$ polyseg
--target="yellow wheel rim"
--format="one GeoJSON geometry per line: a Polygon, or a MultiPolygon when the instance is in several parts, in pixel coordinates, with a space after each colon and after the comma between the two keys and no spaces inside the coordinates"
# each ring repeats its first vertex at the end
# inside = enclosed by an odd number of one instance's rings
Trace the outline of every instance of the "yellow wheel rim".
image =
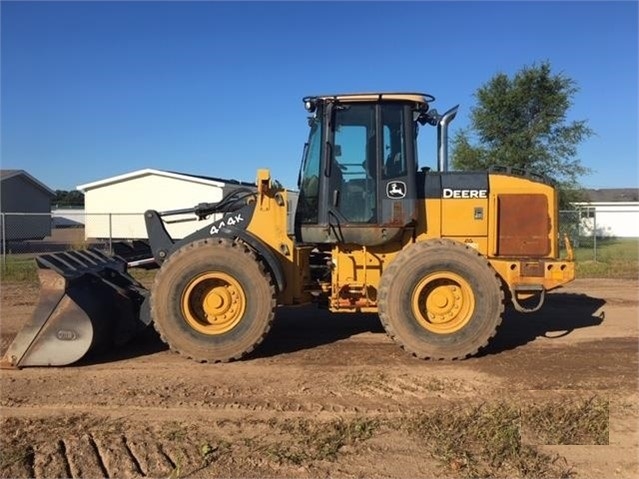
{"type": "Polygon", "coordinates": [[[413,290],[412,299],[412,311],[419,324],[429,331],[439,334],[446,334],[458,331],[468,323],[475,309],[475,300],[473,292],[469,284],[463,277],[451,272],[440,272],[431,274],[423,278],[413,290]]]}
{"type": "Polygon", "coordinates": [[[238,282],[228,274],[220,272],[210,272],[198,276],[189,282],[182,296],[181,304],[183,316],[190,327],[201,333],[209,335],[217,335],[225,333],[234,328],[240,321],[245,311],[246,305],[246,294],[238,282]]]}

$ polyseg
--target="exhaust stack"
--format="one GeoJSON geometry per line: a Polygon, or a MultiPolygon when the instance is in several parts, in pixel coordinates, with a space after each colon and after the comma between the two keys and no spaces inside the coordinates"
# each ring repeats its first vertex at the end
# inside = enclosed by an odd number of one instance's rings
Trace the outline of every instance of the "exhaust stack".
{"type": "Polygon", "coordinates": [[[437,155],[438,159],[438,171],[443,172],[448,171],[448,126],[456,116],[459,105],[457,105],[444,113],[439,119],[437,123],[437,139],[438,151],[437,155]]]}

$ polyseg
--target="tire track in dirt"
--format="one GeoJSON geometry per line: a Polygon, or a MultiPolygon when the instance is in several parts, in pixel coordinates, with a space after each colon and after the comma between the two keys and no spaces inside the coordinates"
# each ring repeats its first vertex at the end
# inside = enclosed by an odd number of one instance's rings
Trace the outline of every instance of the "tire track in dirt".
{"type": "Polygon", "coordinates": [[[156,408],[123,407],[115,408],[104,406],[87,405],[83,406],[70,406],[63,404],[52,404],[45,406],[20,406],[3,410],[3,417],[24,418],[39,418],[50,417],[54,415],[91,415],[99,418],[124,419],[129,420],[133,418],[137,421],[143,420],[152,423],[165,423],[167,416],[173,420],[180,420],[184,419],[213,421],[224,419],[234,420],[243,418],[258,419],[307,417],[311,412],[315,418],[333,418],[336,414],[350,416],[365,414],[390,414],[402,411],[402,406],[371,408],[359,406],[317,405],[284,404],[270,408],[242,407],[240,403],[220,405],[223,407],[204,409],[195,409],[189,405],[182,407],[156,408]]]}
{"type": "Polygon", "coordinates": [[[383,397],[389,399],[394,400],[402,396],[408,395],[414,398],[422,398],[423,396],[417,393],[415,389],[406,388],[399,384],[388,381],[383,384],[375,385],[364,385],[357,393],[367,398],[378,397],[383,397]]]}
{"type": "Polygon", "coordinates": [[[129,411],[137,413],[146,410],[164,411],[191,408],[201,411],[235,411],[249,413],[271,412],[316,413],[324,412],[346,414],[365,412],[392,412],[406,406],[416,405],[424,400],[447,393],[463,396],[473,394],[477,387],[476,380],[457,373],[441,370],[436,374],[427,371],[420,374],[402,373],[397,370],[384,371],[363,369],[353,375],[347,368],[336,371],[311,371],[312,382],[301,376],[297,367],[286,370],[278,368],[280,379],[276,386],[267,383],[261,388],[254,387],[259,378],[245,372],[240,381],[235,374],[210,375],[207,382],[189,381],[168,377],[155,376],[161,387],[147,387],[145,375],[136,370],[128,372],[118,371],[118,384],[112,386],[113,372],[101,370],[91,372],[84,384],[85,390],[94,391],[100,388],[100,392],[83,397],[76,394],[77,379],[75,374],[68,374],[66,369],[53,379],[45,370],[35,370],[12,373],[5,393],[0,399],[0,405],[8,411],[29,407],[33,412],[39,407],[52,412],[59,408],[78,411],[108,410],[115,407],[114,412],[129,411]]]}
{"type": "Polygon", "coordinates": [[[73,477],[108,477],[108,472],[105,466],[94,438],[88,434],[84,434],[78,437],[69,437],[67,440],[69,445],[69,449],[72,453],[70,460],[73,477]]]}
{"type": "Polygon", "coordinates": [[[131,441],[125,436],[121,436],[121,440],[123,444],[125,450],[133,464],[136,471],[138,475],[146,476],[145,470],[142,466],[142,464],[137,456],[131,447],[131,443],[136,441],[131,441]]]}
{"type": "Polygon", "coordinates": [[[175,469],[176,465],[163,451],[160,442],[154,442],[148,443],[146,440],[134,437],[135,438],[127,438],[127,442],[131,455],[137,462],[141,475],[148,477],[160,477],[167,476],[167,471],[171,471],[175,469]]]}
{"type": "Polygon", "coordinates": [[[202,464],[202,458],[197,456],[198,445],[181,440],[179,447],[169,441],[148,440],[138,436],[99,434],[84,434],[78,437],[70,436],[36,445],[28,462],[16,466],[13,471],[21,471],[16,475],[43,479],[54,477],[77,478],[99,477],[107,479],[111,478],[126,479],[144,477],[167,477],[176,469],[196,471],[202,464]]]}
{"type": "MultiPolygon", "coordinates": [[[[463,382],[459,379],[447,379],[436,376],[421,377],[417,376],[389,377],[375,372],[368,374],[333,376],[334,382],[332,386],[321,381],[302,388],[291,385],[286,391],[264,391],[263,398],[257,398],[252,388],[227,388],[223,385],[213,394],[196,386],[182,391],[182,395],[176,394],[155,400],[147,395],[145,401],[137,404],[126,395],[111,395],[106,391],[101,394],[99,404],[66,396],[66,391],[72,390],[64,383],[58,384],[59,390],[50,391],[50,395],[44,394],[36,400],[10,391],[0,399],[0,405],[11,415],[25,415],[36,414],[39,409],[46,415],[60,410],[91,413],[97,412],[138,415],[147,411],[154,411],[160,414],[191,409],[205,415],[267,413],[295,413],[306,414],[329,413],[345,414],[394,412],[408,406],[418,405],[427,399],[454,393],[456,397],[473,395],[476,388],[470,380],[463,382]],[[325,393],[330,390],[330,396],[325,393]]],[[[179,387],[168,387],[178,392],[179,387]]],[[[35,385],[42,384],[36,380],[35,385]]]]}
{"type": "MultiPolygon", "coordinates": [[[[364,328],[347,318],[337,326],[330,324],[309,331],[291,319],[276,332],[260,353],[246,361],[221,365],[198,365],[156,347],[157,340],[146,338],[139,350],[114,352],[96,362],[69,368],[2,371],[2,417],[16,420],[1,431],[8,447],[24,439],[25,445],[0,472],[3,477],[95,477],[114,478],[188,476],[204,475],[204,445],[216,452],[218,434],[233,444],[229,453],[224,448],[214,472],[220,476],[233,475],[235,464],[224,469],[235,454],[247,463],[256,455],[271,475],[287,476],[279,470],[269,469],[271,457],[262,449],[253,450],[242,441],[279,434],[273,442],[287,436],[276,425],[300,420],[323,421],[369,418],[394,420],[432,404],[508,398],[527,399],[558,394],[565,398],[608,392],[636,403],[637,370],[636,315],[636,301],[620,282],[611,282],[610,296],[605,305],[606,317],[596,321],[590,309],[579,312],[579,307],[588,297],[567,294],[550,303],[546,314],[530,319],[511,318],[493,350],[482,356],[454,364],[417,361],[402,352],[369,322],[364,328]],[[575,331],[566,335],[552,334],[562,326],[575,331]],[[207,427],[200,435],[188,428],[207,427]],[[562,323],[569,308],[571,319],[562,323]],[[37,429],[38,423],[53,426],[37,429]]],[[[8,345],[12,314],[25,312],[25,301],[16,302],[9,317],[3,310],[0,350],[8,345]]],[[[305,476],[294,469],[288,477],[305,476]]],[[[583,472],[592,458],[584,457],[583,472]]],[[[371,468],[363,477],[375,474],[371,468]]]]}
{"type": "Polygon", "coordinates": [[[145,476],[140,466],[139,460],[132,454],[127,444],[126,436],[120,435],[115,437],[106,434],[100,437],[96,436],[95,441],[97,447],[97,451],[107,473],[107,477],[118,478],[129,478],[145,476]]]}
{"type": "Polygon", "coordinates": [[[70,477],[69,465],[65,449],[63,445],[63,441],[48,441],[34,446],[33,463],[34,478],[63,477],[70,477]]]}

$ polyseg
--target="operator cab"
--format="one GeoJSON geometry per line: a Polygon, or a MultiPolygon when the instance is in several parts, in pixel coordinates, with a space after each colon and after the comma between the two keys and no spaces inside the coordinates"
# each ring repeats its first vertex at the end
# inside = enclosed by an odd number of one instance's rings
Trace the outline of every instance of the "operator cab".
{"type": "Polygon", "coordinates": [[[432,95],[417,93],[375,93],[304,97],[305,108],[313,115],[309,118],[310,134],[305,147],[298,183],[299,200],[296,212],[296,240],[305,243],[349,243],[367,246],[380,245],[398,238],[406,227],[414,223],[417,217],[416,172],[417,168],[416,151],[417,123],[437,124],[438,115],[429,113],[429,103],[435,99],[432,95]]]}

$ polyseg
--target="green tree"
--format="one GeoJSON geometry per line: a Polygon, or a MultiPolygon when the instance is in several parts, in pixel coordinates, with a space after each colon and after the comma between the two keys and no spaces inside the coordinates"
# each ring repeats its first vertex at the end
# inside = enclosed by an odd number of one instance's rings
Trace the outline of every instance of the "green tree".
{"type": "Polygon", "coordinates": [[[82,192],[75,190],[70,191],[64,190],[55,190],[55,196],[52,201],[52,205],[60,207],[71,207],[69,206],[84,207],[84,195],[82,192]]]}
{"type": "Polygon", "coordinates": [[[577,145],[595,133],[589,128],[586,120],[568,121],[567,115],[578,89],[575,81],[565,75],[552,73],[550,63],[546,61],[538,65],[524,67],[511,78],[502,73],[497,74],[475,93],[477,104],[471,110],[470,118],[471,126],[467,129],[457,132],[452,141],[452,167],[458,170],[484,170],[496,165],[518,168],[545,175],[555,181],[560,189],[560,204],[565,205],[575,197],[579,188],[579,177],[590,172],[580,161],[577,155],[577,145]]]}

